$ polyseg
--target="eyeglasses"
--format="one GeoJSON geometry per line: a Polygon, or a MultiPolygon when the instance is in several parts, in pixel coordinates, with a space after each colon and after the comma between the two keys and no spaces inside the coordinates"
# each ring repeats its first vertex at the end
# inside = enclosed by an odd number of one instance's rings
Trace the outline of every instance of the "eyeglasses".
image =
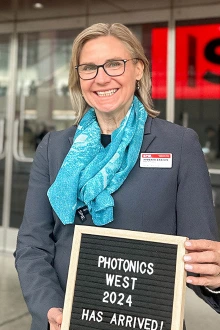
{"type": "Polygon", "coordinates": [[[101,68],[102,67],[106,74],[113,77],[122,75],[125,71],[125,64],[129,61],[134,60],[138,60],[138,58],[131,58],[133,59],[114,60],[110,60],[106,62],[102,65],[88,64],[82,64],[74,67],[77,71],[80,78],[84,80],[89,80],[93,79],[97,76],[99,68],[101,68]]]}

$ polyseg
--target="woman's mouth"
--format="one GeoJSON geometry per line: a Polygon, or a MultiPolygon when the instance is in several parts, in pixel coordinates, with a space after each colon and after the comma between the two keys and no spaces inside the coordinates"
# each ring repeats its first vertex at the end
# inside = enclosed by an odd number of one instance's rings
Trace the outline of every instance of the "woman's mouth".
{"type": "Polygon", "coordinates": [[[101,97],[110,96],[116,93],[118,89],[110,89],[112,90],[102,91],[97,91],[96,94],[101,97]]]}

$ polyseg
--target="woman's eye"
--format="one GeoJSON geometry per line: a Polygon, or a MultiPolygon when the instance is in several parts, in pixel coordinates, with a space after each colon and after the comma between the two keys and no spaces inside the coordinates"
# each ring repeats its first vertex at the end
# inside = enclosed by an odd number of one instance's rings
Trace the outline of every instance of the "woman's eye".
{"type": "Polygon", "coordinates": [[[107,62],[106,65],[108,68],[116,68],[121,66],[122,64],[122,62],[120,61],[110,61],[112,62],[107,62]]]}
{"type": "Polygon", "coordinates": [[[94,65],[85,65],[81,67],[81,70],[84,71],[95,71],[96,70],[96,66],[94,65]]]}

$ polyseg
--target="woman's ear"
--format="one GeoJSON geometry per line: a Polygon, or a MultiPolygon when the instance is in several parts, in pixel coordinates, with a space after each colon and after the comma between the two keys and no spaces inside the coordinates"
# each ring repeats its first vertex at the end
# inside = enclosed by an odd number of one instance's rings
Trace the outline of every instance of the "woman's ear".
{"type": "Polygon", "coordinates": [[[136,80],[140,80],[142,78],[144,70],[144,64],[141,60],[138,60],[137,64],[136,62],[136,80]]]}

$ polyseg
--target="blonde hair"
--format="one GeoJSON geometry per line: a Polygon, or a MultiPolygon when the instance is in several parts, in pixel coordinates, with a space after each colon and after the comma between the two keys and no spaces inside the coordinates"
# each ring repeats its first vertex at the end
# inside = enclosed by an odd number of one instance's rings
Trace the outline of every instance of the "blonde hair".
{"type": "Polygon", "coordinates": [[[152,106],[151,91],[151,83],[149,67],[149,62],[146,57],[144,53],[143,47],[135,35],[127,27],[122,24],[118,23],[111,24],[101,23],[97,23],[85,29],[78,35],[74,41],[72,51],[72,55],[70,64],[69,79],[69,88],[70,96],[74,112],[76,116],[76,122],[79,122],[83,116],[89,106],[86,102],[82,95],[79,78],[75,68],[79,63],[79,59],[81,51],[86,42],[93,39],[103,36],[113,36],[121,41],[125,46],[129,52],[132,58],[137,58],[143,62],[144,66],[144,70],[143,75],[139,82],[139,89],[135,89],[135,95],[137,96],[144,106],[149,115],[153,117],[157,116],[160,112],[153,110],[152,106]]]}

